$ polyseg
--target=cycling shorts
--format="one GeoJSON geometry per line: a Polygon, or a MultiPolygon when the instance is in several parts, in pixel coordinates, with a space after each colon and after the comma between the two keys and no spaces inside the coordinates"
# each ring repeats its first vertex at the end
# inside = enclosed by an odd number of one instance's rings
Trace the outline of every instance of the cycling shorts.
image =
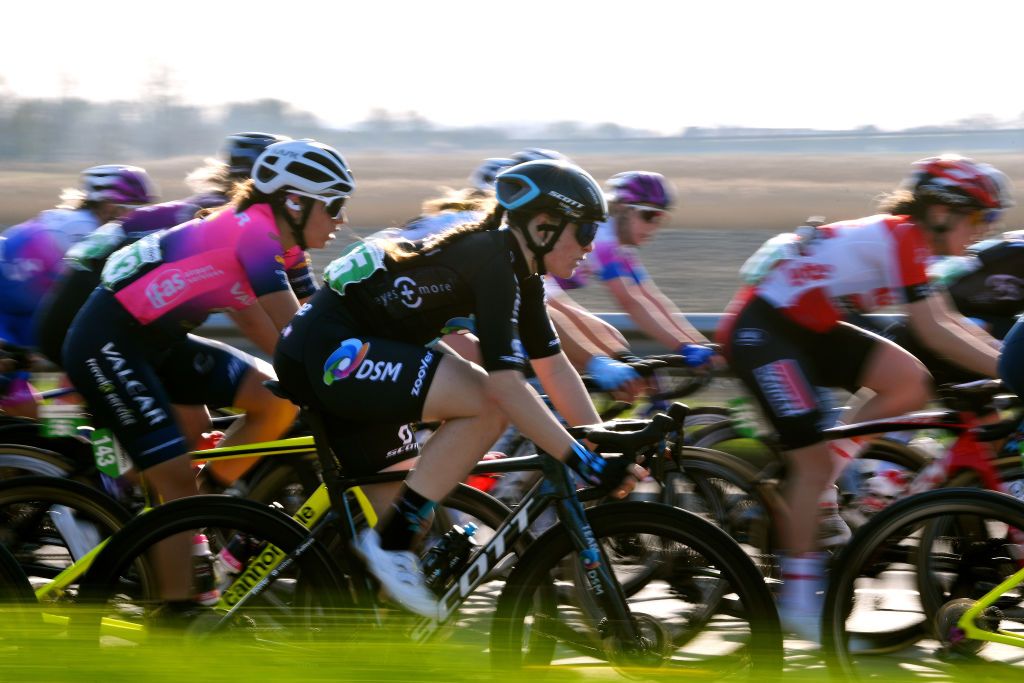
{"type": "Polygon", "coordinates": [[[184,438],[172,414],[172,404],[205,405],[216,408],[232,406],[238,389],[248,371],[257,368],[258,361],[253,357],[225,344],[192,335],[170,338],[145,329],[120,304],[108,290],[98,289],[93,292],[70,329],[62,352],[69,378],[85,400],[97,426],[110,428],[138,468],[144,470],[185,453],[187,449],[184,438]]]}
{"type": "Polygon", "coordinates": [[[738,312],[729,337],[730,366],[759,402],[786,450],[808,446],[822,441],[821,430],[833,424],[814,387],[840,387],[852,392],[858,390],[860,375],[873,349],[884,340],[878,335],[846,323],[841,323],[823,333],[816,332],[795,323],[762,298],[754,297],[738,312]]]}

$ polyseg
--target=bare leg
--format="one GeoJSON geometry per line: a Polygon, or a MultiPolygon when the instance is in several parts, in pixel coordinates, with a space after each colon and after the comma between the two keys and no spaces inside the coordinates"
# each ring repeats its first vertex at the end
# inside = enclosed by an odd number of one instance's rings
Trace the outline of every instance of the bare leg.
{"type": "MultiPolygon", "coordinates": [[[[164,600],[182,601],[192,599],[191,574],[191,563],[181,560],[190,556],[191,533],[185,532],[171,537],[155,545],[152,550],[152,558],[156,568],[160,594],[164,600]]],[[[157,500],[164,502],[195,495],[197,491],[188,456],[182,455],[143,471],[144,479],[157,500]]]]}
{"type": "MultiPolygon", "coordinates": [[[[231,446],[278,439],[294,423],[299,408],[289,401],[276,396],[263,385],[264,380],[275,378],[271,371],[262,368],[248,370],[239,386],[233,406],[245,411],[245,416],[236,422],[227,432],[221,446],[231,446]]],[[[254,465],[258,458],[243,458],[210,464],[209,469],[217,480],[226,485],[234,482],[254,465]]]]}

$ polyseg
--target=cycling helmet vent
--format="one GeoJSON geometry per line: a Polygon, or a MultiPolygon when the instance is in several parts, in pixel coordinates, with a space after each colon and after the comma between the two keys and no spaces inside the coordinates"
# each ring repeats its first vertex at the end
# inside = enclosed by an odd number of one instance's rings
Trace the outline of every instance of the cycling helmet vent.
{"type": "Polygon", "coordinates": [[[296,162],[290,162],[286,168],[286,171],[295,175],[309,180],[316,183],[323,183],[332,180],[331,176],[324,172],[314,167],[304,164],[296,162]]]}
{"type": "Polygon", "coordinates": [[[331,147],[313,140],[305,139],[280,142],[270,145],[254,163],[254,183],[259,191],[269,194],[282,190],[294,190],[314,195],[348,196],[355,190],[355,181],[343,156],[331,147]]]}

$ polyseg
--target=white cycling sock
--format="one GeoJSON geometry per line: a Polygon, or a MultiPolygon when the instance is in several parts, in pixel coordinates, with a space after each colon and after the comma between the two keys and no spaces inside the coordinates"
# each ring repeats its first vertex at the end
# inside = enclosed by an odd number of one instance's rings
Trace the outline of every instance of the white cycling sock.
{"type": "Polygon", "coordinates": [[[820,616],[825,586],[825,578],[824,574],[826,554],[813,552],[797,555],[783,554],[780,559],[783,583],[779,600],[781,608],[792,614],[798,614],[810,616],[820,616]]]}

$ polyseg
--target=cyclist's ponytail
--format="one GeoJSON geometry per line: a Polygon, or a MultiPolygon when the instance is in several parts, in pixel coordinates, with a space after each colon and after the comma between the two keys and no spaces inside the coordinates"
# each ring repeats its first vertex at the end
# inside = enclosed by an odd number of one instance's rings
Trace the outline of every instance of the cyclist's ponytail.
{"type": "Polygon", "coordinates": [[[402,240],[381,240],[380,245],[391,258],[397,262],[407,261],[415,258],[421,254],[447,245],[470,234],[498,229],[502,224],[505,213],[504,207],[497,205],[489,214],[479,221],[454,226],[435,235],[429,236],[423,239],[421,249],[414,251],[409,250],[404,246],[412,243],[402,240]]]}

